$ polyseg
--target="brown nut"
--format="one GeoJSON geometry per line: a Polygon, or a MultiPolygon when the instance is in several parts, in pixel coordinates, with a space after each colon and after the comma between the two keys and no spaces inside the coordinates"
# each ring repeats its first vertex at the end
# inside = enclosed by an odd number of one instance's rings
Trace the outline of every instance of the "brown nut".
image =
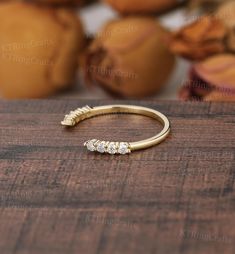
{"type": "Polygon", "coordinates": [[[165,44],[167,39],[168,33],[163,27],[158,24],[154,18],[138,17],[130,17],[114,21],[107,24],[101,32],[97,34],[97,37],[91,45],[88,50],[86,57],[84,70],[86,74],[86,78],[89,83],[93,82],[101,86],[112,93],[126,97],[141,97],[151,95],[157,92],[163,87],[172,71],[174,64],[174,56],[169,51],[165,44]]]}
{"type": "Polygon", "coordinates": [[[65,9],[55,9],[38,7],[31,4],[13,2],[0,5],[0,14],[1,18],[0,27],[0,33],[5,36],[0,36],[0,94],[8,98],[36,98],[50,95],[57,91],[65,88],[71,85],[74,80],[77,67],[77,56],[83,47],[84,40],[84,36],[81,24],[75,14],[65,9]]]}

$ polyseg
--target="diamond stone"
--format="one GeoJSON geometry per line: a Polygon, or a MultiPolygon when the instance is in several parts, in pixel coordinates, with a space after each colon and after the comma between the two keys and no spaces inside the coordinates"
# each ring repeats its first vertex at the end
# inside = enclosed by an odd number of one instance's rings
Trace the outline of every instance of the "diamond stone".
{"type": "Polygon", "coordinates": [[[88,150],[91,151],[96,151],[96,146],[95,148],[94,143],[97,141],[93,139],[93,140],[88,141],[86,145],[88,150]]]}
{"type": "Polygon", "coordinates": [[[97,145],[97,151],[101,153],[104,153],[105,151],[105,142],[103,141],[101,142],[97,145]]]}
{"type": "Polygon", "coordinates": [[[119,146],[118,153],[122,154],[126,154],[130,152],[129,151],[128,144],[123,142],[121,142],[119,146]]]}
{"type": "Polygon", "coordinates": [[[109,154],[113,154],[117,153],[117,151],[116,144],[114,142],[110,142],[112,143],[109,143],[107,150],[107,151],[109,154]]]}

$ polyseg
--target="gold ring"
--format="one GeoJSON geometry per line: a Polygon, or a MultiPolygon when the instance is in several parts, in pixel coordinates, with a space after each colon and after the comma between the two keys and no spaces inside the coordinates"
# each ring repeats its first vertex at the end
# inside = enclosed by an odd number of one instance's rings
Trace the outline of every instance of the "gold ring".
{"type": "Polygon", "coordinates": [[[148,108],[139,106],[127,105],[107,105],[105,106],[101,106],[93,107],[87,106],[73,110],[67,116],[66,114],[64,120],[60,123],[64,126],[71,127],[76,125],[81,121],[95,116],[108,114],[119,113],[134,114],[146,116],[150,117],[159,121],[163,126],[162,131],[156,135],[150,138],[136,142],[129,142],[121,141],[123,142],[109,141],[102,141],[97,139],[93,139],[89,140],[84,143],[88,150],[94,152],[114,154],[128,154],[134,151],[148,148],[158,144],[166,138],[170,132],[170,125],[169,121],[166,116],[158,111],[148,108]]]}

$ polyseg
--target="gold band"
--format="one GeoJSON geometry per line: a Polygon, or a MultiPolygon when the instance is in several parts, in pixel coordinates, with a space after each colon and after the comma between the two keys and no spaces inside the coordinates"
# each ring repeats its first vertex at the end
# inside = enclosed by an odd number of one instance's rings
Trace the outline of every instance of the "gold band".
{"type": "Polygon", "coordinates": [[[117,154],[126,154],[136,150],[145,149],[153,146],[160,143],[167,137],[170,132],[170,125],[169,121],[166,116],[159,112],[155,110],[148,108],[139,106],[127,105],[109,105],[105,106],[101,106],[93,107],[86,106],[75,110],[66,115],[64,119],[61,123],[64,126],[73,127],[81,121],[95,116],[109,114],[117,113],[136,114],[150,117],[159,121],[163,126],[162,131],[156,135],[150,138],[136,142],[127,142],[101,141],[96,139],[88,140],[84,144],[90,151],[94,151],[102,153],[117,154]]]}

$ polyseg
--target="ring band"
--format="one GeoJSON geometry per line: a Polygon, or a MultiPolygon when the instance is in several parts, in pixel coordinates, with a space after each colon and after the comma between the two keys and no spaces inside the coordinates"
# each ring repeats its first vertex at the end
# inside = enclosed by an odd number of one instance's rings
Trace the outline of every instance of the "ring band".
{"type": "Polygon", "coordinates": [[[118,154],[127,154],[137,150],[145,149],[151,147],[160,143],[167,137],[170,132],[170,125],[169,121],[166,116],[158,111],[148,108],[139,106],[127,105],[108,105],[106,106],[101,106],[93,107],[87,106],[73,110],[67,116],[66,114],[64,120],[60,123],[64,126],[73,127],[81,121],[93,117],[101,115],[117,113],[134,114],[146,116],[158,120],[163,126],[162,131],[156,135],[150,138],[136,142],[129,142],[121,141],[123,142],[109,141],[103,141],[96,139],[89,140],[84,143],[84,147],[85,145],[89,151],[93,151],[101,153],[118,154]]]}

